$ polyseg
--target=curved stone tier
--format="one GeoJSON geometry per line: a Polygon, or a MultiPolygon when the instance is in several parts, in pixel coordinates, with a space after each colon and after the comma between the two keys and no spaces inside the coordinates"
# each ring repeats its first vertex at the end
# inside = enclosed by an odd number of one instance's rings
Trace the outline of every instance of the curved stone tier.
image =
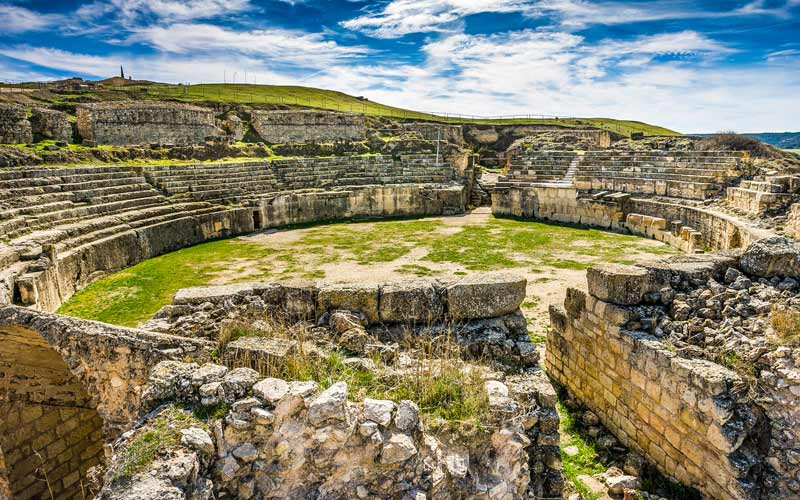
{"type": "Polygon", "coordinates": [[[449,164],[437,162],[432,155],[403,155],[397,162],[390,157],[348,157],[163,167],[97,167],[6,169],[0,173],[0,304],[16,303],[52,311],[82,287],[103,276],[164,253],[209,240],[248,233],[258,229],[294,224],[346,219],[451,214],[465,210],[467,191],[449,164]],[[229,207],[233,202],[245,207],[229,207]]]}
{"type": "Polygon", "coordinates": [[[544,220],[589,226],[618,231],[622,231],[658,239],[689,253],[708,250],[715,251],[740,248],[773,233],[752,226],[731,216],[701,207],[683,204],[678,200],[667,202],[644,198],[633,198],[630,194],[602,192],[591,195],[580,192],[577,188],[555,184],[538,184],[528,187],[496,189],[492,196],[492,211],[494,215],[544,220]]]}

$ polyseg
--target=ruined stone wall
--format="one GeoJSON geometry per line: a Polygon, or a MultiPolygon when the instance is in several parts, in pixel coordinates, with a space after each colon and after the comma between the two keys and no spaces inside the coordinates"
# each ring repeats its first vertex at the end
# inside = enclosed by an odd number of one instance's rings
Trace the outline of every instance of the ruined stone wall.
{"type": "MultiPolygon", "coordinates": [[[[16,306],[0,307],[0,365],[3,376],[0,380],[0,393],[6,401],[16,401],[52,405],[67,404],[81,408],[95,408],[109,436],[113,436],[138,417],[143,387],[151,368],[163,360],[190,357],[202,360],[207,359],[213,346],[205,341],[178,337],[109,325],[103,323],[78,319],[16,306]]],[[[6,460],[13,461],[6,449],[6,460]]]]}
{"type": "Polygon", "coordinates": [[[215,339],[229,322],[251,323],[272,315],[283,321],[311,321],[319,325],[331,323],[331,316],[338,312],[347,311],[356,315],[376,345],[380,342],[393,342],[406,337],[429,337],[445,330],[469,352],[470,357],[489,356],[507,365],[533,367],[537,365],[538,355],[528,336],[527,324],[519,308],[525,297],[526,280],[511,273],[499,272],[477,274],[455,279],[418,279],[376,283],[331,284],[327,283],[265,283],[215,286],[184,289],[176,293],[173,305],[166,306],[142,327],[150,330],[183,336],[215,339]],[[252,311],[259,311],[254,318],[252,311]]]}
{"type": "Polygon", "coordinates": [[[459,144],[465,143],[461,125],[449,125],[433,123],[417,122],[403,124],[404,130],[418,133],[423,139],[431,141],[439,140],[459,144]]]}
{"type": "MultiPolygon", "coordinates": [[[[557,439],[557,422],[549,418],[555,406],[555,393],[539,374],[525,380],[488,380],[484,383],[490,409],[482,423],[486,430],[469,436],[462,432],[427,428],[415,402],[367,399],[348,401],[348,386],[340,381],[322,392],[315,382],[286,381],[274,378],[262,379],[255,370],[210,365],[164,364],[155,371],[148,391],[163,400],[189,405],[221,399],[231,404],[224,418],[209,421],[207,430],[197,426],[182,430],[181,440],[168,457],[161,456],[144,471],[126,482],[113,480],[114,463],[99,498],[107,500],[129,498],[136,491],[147,491],[151,498],[184,495],[191,497],[203,491],[227,498],[421,498],[510,499],[560,496],[560,480],[556,490],[548,489],[552,474],[559,475],[538,451],[541,443],[557,439]],[[194,472],[167,475],[167,470],[194,472]],[[219,386],[224,392],[208,391],[219,386]]],[[[120,457],[128,443],[122,442],[116,451],[120,457]]]]}
{"type": "Polygon", "coordinates": [[[341,140],[363,140],[366,136],[366,123],[364,115],[321,111],[252,111],[251,116],[251,124],[256,133],[266,142],[272,144],[290,143],[321,142],[341,140]]]}
{"type": "Polygon", "coordinates": [[[800,203],[792,205],[787,216],[787,221],[784,229],[787,236],[796,240],[800,241],[800,203]]]}
{"type": "Polygon", "coordinates": [[[31,124],[27,117],[27,110],[22,106],[14,104],[0,103],[0,144],[11,144],[30,143],[33,139],[31,124]]]}
{"type": "Polygon", "coordinates": [[[72,142],[73,131],[66,114],[59,111],[42,108],[34,108],[30,120],[34,139],[38,141],[48,139],[67,142],[72,142]]]}
{"type": "Polygon", "coordinates": [[[672,229],[673,234],[680,234],[680,228],[676,231],[673,222],[678,221],[682,225],[693,229],[700,233],[698,249],[704,249],[708,251],[730,250],[736,248],[742,248],[759,239],[771,235],[768,231],[750,226],[744,222],[725,214],[704,208],[659,202],[647,199],[633,198],[626,201],[625,208],[626,213],[633,213],[647,215],[665,220],[667,229],[672,229]]]}
{"type": "Polygon", "coordinates": [[[14,402],[16,403],[0,403],[0,444],[7,456],[9,488],[14,498],[76,498],[91,497],[87,477],[87,470],[104,462],[102,422],[94,409],[77,407],[14,402]]]}
{"type": "Polygon", "coordinates": [[[680,357],[657,338],[643,332],[626,330],[625,326],[634,316],[629,307],[641,303],[646,294],[683,281],[707,280],[721,268],[719,260],[692,262],[679,260],[649,269],[629,266],[606,266],[588,271],[588,292],[572,288],[568,290],[564,308],[551,307],[551,330],[548,334],[546,360],[548,373],[597,414],[608,428],[627,446],[645,455],[664,473],[716,499],[762,499],[761,465],[757,457],[763,453],[759,441],[765,433],[759,414],[742,390],[742,379],[729,369],[705,360],[680,357]]]}
{"type": "Polygon", "coordinates": [[[299,192],[263,197],[258,200],[258,207],[263,227],[276,227],[293,224],[338,220],[353,218],[373,218],[424,215],[450,215],[463,212],[467,199],[463,186],[438,186],[430,184],[398,184],[386,186],[372,186],[336,189],[329,191],[303,193],[299,192]]]}
{"type": "Polygon", "coordinates": [[[8,485],[15,498],[91,498],[88,469],[104,462],[103,444],[114,438],[140,416],[143,385],[153,366],[164,360],[191,357],[202,361],[208,359],[213,343],[124,328],[12,306],[0,308],[0,448],[4,453],[8,485]]]}
{"type": "Polygon", "coordinates": [[[494,215],[537,219],[576,224],[632,233],[657,239],[687,252],[728,250],[743,247],[760,238],[768,236],[769,232],[752,227],[728,215],[703,208],[655,201],[649,199],[635,198],[623,193],[615,193],[599,196],[582,195],[576,187],[541,184],[528,187],[496,189],[492,196],[492,211],[494,215]]]}
{"type": "Polygon", "coordinates": [[[77,128],[83,140],[101,144],[108,144],[122,146],[148,144],[152,143],[182,145],[201,144],[208,138],[222,135],[220,130],[215,126],[214,110],[186,104],[159,102],[107,102],[94,104],[81,104],[76,107],[77,115],[77,128]]]}

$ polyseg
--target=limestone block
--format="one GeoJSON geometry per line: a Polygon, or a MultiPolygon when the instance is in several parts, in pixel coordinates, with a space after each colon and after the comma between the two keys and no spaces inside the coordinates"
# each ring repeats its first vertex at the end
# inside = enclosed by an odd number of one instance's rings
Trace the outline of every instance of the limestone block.
{"type": "Polygon", "coordinates": [[[439,292],[433,282],[422,280],[415,280],[386,284],[381,288],[380,297],[380,319],[384,322],[433,323],[441,320],[444,310],[444,305],[439,292]]]}
{"type": "Polygon", "coordinates": [[[255,336],[245,336],[229,342],[224,348],[224,357],[227,362],[245,365],[262,372],[268,368],[279,368],[285,366],[288,357],[297,350],[297,341],[286,339],[255,336]]]}
{"type": "Polygon", "coordinates": [[[507,272],[477,274],[463,277],[446,288],[447,304],[450,317],[456,321],[495,317],[512,313],[517,310],[525,299],[527,280],[523,277],[507,272]]]}
{"type": "Polygon", "coordinates": [[[345,310],[364,313],[370,324],[376,324],[380,318],[378,307],[380,290],[380,286],[373,284],[324,284],[319,287],[317,298],[317,311],[321,314],[326,311],[335,310],[345,310]]]}
{"type": "Polygon", "coordinates": [[[800,274],[800,248],[790,239],[775,236],[759,240],[748,246],[740,260],[741,268],[745,273],[759,277],[769,278],[775,276],[798,278],[800,274]]]}
{"type": "Polygon", "coordinates": [[[241,283],[242,284],[219,285],[199,287],[195,287],[180,289],[173,298],[173,304],[177,305],[194,304],[201,304],[205,302],[220,303],[227,299],[233,295],[253,295],[255,292],[253,284],[241,283]]]}
{"type": "Polygon", "coordinates": [[[587,271],[588,290],[591,295],[605,302],[621,305],[634,305],[639,304],[645,294],[659,288],[654,288],[654,281],[647,269],[640,267],[616,264],[602,264],[590,267],[587,271]]]}
{"type": "Polygon", "coordinates": [[[328,420],[347,420],[347,386],[345,382],[337,382],[321,393],[310,403],[308,411],[308,419],[314,425],[318,425],[328,420]]]}

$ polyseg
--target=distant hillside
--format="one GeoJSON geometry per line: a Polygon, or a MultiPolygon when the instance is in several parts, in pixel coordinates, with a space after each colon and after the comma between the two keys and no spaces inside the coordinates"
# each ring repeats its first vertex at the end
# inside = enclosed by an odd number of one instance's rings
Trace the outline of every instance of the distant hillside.
{"type": "MultiPolygon", "coordinates": [[[[743,134],[757,139],[767,144],[781,149],[796,150],[800,149],[800,132],[791,132],[773,133],[767,132],[765,133],[745,133],[743,134]]],[[[702,137],[708,137],[716,134],[690,134],[692,135],[702,137]]]]}
{"type": "Polygon", "coordinates": [[[800,132],[785,132],[781,133],[747,133],[746,135],[756,138],[766,143],[782,149],[800,149],[800,132]]]}

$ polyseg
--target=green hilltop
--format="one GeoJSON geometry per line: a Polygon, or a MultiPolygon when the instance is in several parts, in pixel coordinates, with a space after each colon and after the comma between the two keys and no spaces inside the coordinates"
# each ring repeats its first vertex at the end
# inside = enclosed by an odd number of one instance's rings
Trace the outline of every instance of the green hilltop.
{"type": "Polygon", "coordinates": [[[451,123],[508,124],[534,124],[551,125],[571,128],[591,126],[628,136],[632,133],[641,132],[647,135],[682,135],[675,131],[641,122],[606,118],[560,118],[538,117],[534,115],[504,119],[486,119],[478,117],[450,116],[420,112],[386,105],[335,91],[309,87],[242,84],[200,84],[198,85],[153,85],[141,88],[146,98],[161,99],[166,98],[191,102],[209,101],[298,106],[347,112],[362,113],[371,116],[422,120],[451,123]]]}
{"type": "Polygon", "coordinates": [[[647,135],[682,135],[672,130],[637,121],[597,117],[593,118],[571,118],[534,115],[521,115],[488,119],[479,116],[434,114],[395,107],[336,91],[300,86],[290,86],[243,84],[214,84],[178,85],[139,81],[130,81],[114,78],[99,82],[86,82],[86,90],[73,88],[67,90],[58,84],[63,82],[19,84],[13,86],[30,89],[28,95],[37,99],[65,104],[93,100],[116,100],[123,99],[146,100],[170,100],[201,103],[233,103],[272,107],[303,107],[365,114],[369,116],[430,121],[444,123],[471,123],[493,125],[525,124],[538,125],[549,125],[568,128],[598,128],[626,136],[636,133],[647,135]]]}

